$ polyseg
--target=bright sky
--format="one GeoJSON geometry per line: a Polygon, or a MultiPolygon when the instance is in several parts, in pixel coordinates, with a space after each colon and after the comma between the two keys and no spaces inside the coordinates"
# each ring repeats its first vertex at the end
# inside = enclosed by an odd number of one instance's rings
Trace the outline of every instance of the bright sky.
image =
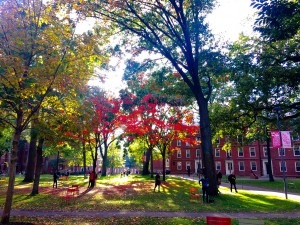
{"type": "MultiPolygon", "coordinates": [[[[251,0],[219,0],[219,6],[214,11],[208,18],[212,32],[218,37],[222,37],[222,40],[234,41],[238,39],[239,34],[243,32],[245,34],[251,34],[251,26],[253,23],[253,19],[251,20],[254,10],[250,9],[251,0]]],[[[115,71],[110,72],[105,84],[102,84],[98,81],[93,81],[89,83],[92,85],[99,85],[109,92],[116,94],[118,94],[118,92],[122,87],[121,79],[123,71],[125,67],[124,65],[116,60],[112,60],[112,65],[119,64],[119,68],[115,71]]]]}

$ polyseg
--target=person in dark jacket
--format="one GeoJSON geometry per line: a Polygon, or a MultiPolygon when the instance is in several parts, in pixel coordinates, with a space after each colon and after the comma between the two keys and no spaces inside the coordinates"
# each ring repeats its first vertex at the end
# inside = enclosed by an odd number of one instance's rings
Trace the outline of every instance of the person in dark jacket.
{"type": "Polygon", "coordinates": [[[57,189],[57,184],[59,177],[58,173],[55,171],[53,173],[53,187],[54,189],[54,185],[57,189]]]}
{"type": "Polygon", "coordinates": [[[154,193],[156,189],[157,186],[158,188],[158,192],[160,192],[160,183],[161,185],[160,176],[158,172],[155,177],[155,182],[154,193]]]}
{"type": "Polygon", "coordinates": [[[209,203],[209,196],[208,192],[209,186],[209,178],[208,180],[207,176],[202,177],[199,181],[199,185],[201,181],[202,187],[202,193],[203,201],[204,203],[206,198],[206,203],[209,203]]]}
{"type": "Polygon", "coordinates": [[[236,186],[236,177],[233,173],[229,175],[228,178],[229,183],[230,181],[230,187],[232,193],[232,187],[234,187],[236,194],[238,192],[236,186]]]}

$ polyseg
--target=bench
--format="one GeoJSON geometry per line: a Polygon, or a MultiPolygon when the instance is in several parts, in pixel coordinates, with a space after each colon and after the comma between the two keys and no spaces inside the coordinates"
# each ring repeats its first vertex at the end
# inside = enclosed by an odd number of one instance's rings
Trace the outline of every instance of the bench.
{"type": "Polygon", "coordinates": [[[264,225],[264,221],[262,220],[248,219],[240,218],[239,220],[238,218],[239,224],[240,225],[264,225]]]}
{"type": "Polygon", "coordinates": [[[231,225],[231,218],[222,217],[218,217],[208,216],[206,218],[206,224],[211,225],[231,225]]]}

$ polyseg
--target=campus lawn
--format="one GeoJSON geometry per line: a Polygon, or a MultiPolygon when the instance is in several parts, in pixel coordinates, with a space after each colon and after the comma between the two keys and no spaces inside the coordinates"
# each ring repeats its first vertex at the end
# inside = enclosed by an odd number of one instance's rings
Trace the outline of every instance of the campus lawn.
{"type": "MultiPolygon", "coordinates": [[[[167,181],[162,183],[161,192],[153,192],[154,183],[154,179],[149,176],[143,177],[139,175],[132,175],[122,178],[118,175],[114,176],[102,177],[98,180],[95,188],[91,189],[87,189],[88,183],[88,179],[84,179],[83,176],[70,176],[69,181],[59,181],[59,189],[52,189],[52,176],[48,175],[42,175],[40,185],[40,193],[35,196],[30,196],[32,184],[25,184],[21,182],[23,178],[19,177],[16,178],[15,192],[12,209],[45,210],[74,211],[117,211],[121,210],[134,211],[174,211],[197,212],[251,212],[280,213],[298,211],[300,210],[300,203],[289,199],[287,200],[275,196],[267,195],[259,195],[243,190],[239,190],[239,193],[232,193],[226,188],[221,188],[221,195],[214,198],[214,202],[210,204],[204,204],[189,200],[189,187],[199,187],[197,181],[184,180],[176,177],[167,177],[167,181]],[[80,185],[80,195],[69,206],[62,198],[68,186],[75,184],[80,185]],[[134,190],[127,197],[125,194],[127,189],[134,190]]],[[[56,222],[57,218],[38,218],[45,224],[152,224],[204,224],[204,218],[198,218],[193,219],[181,218],[115,218],[60,218],[56,222]]],[[[297,224],[298,220],[288,219],[264,220],[272,224],[297,224]]],[[[2,181],[0,189],[0,206],[3,208],[5,197],[6,184],[2,181]]],[[[12,217],[10,221],[26,221],[36,224],[40,224],[30,218],[26,218],[22,220],[18,217],[12,217]]],[[[237,224],[237,220],[233,220],[233,224],[237,224]]]]}
{"type": "MultiPolygon", "coordinates": [[[[245,179],[241,177],[238,177],[237,179],[237,183],[241,185],[247,185],[257,187],[267,188],[272,190],[275,191],[284,192],[284,183],[283,179],[278,177],[276,178],[274,178],[274,182],[269,182],[269,180],[261,179],[245,179]]],[[[299,179],[286,178],[287,192],[298,193],[300,193],[300,179],[298,178],[299,179]],[[292,183],[293,185],[290,184],[292,183]]]]}

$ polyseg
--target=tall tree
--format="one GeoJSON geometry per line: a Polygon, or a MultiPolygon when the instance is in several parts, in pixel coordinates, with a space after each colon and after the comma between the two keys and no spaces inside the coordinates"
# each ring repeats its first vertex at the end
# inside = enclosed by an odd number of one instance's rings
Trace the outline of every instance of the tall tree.
{"type": "Polygon", "coordinates": [[[144,49],[151,52],[158,53],[165,57],[188,86],[193,94],[197,102],[200,119],[200,124],[204,165],[210,182],[210,194],[215,195],[218,193],[217,188],[210,127],[208,104],[212,91],[211,77],[219,75],[223,60],[219,52],[215,48],[213,38],[209,31],[208,26],[205,22],[206,15],[210,12],[213,7],[214,1],[196,0],[157,0],[145,1],[141,0],[133,1],[129,0],[119,1],[103,1],[105,0],[91,3],[86,3],[89,15],[107,20],[108,19],[118,25],[120,29],[137,36],[139,41],[138,46],[139,49],[144,49]]]}
{"type": "MultiPolygon", "coordinates": [[[[41,0],[19,1],[20,0],[12,1],[3,0],[0,5],[0,22],[1,26],[0,33],[0,50],[1,58],[0,63],[1,67],[0,72],[0,110],[1,112],[0,121],[13,128],[14,132],[13,136],[9,172],[9,179],[5,202],[1,222],[6,224],[9,220],[13,196],[18,145],[22,131],[27,127],[35,113],[39,110],[45,99],[55,89],[63,90],[63,85],[57,85],[68,82],[79,75],[76,71],[90,66],[90,64],[85,64],[75,60],[81,50],[86,49],[89,36],[87,35],[83,36],[75,35],[76,21],[71,19],[72,15],[66,11],[65,17],[58,14],[61,9],[58,4],[51,4],[55,2],[45,2],[41,0]]],[[[90,49],[85,57],[88,59],[92,52],[92,47],[90,49]]]]}

